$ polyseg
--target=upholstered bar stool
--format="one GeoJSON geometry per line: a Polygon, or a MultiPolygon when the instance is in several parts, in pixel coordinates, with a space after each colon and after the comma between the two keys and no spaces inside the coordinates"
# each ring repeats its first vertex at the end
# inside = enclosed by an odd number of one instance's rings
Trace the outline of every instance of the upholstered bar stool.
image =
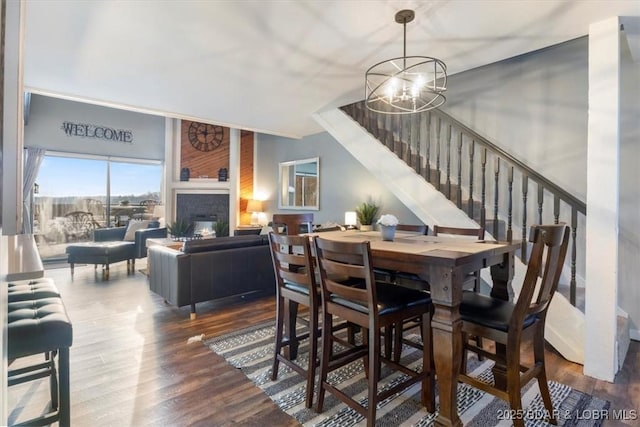
{"type": "Polygon", "coordinates": [[[70,398],[69,353],[73,338],[72,326],[58,291],[49,279],[26,282],[9,283],[8,321],[8,356],[10,364],[17,359],[44,354],[44,361],[40,362],[29,361],[27,366],[8,370],[8,387],[42,378],[49,377],[51,400],[49,412],[36,418],[14,425],[47,425],[58,421],[60,426],[70,426],[70,398]]]}

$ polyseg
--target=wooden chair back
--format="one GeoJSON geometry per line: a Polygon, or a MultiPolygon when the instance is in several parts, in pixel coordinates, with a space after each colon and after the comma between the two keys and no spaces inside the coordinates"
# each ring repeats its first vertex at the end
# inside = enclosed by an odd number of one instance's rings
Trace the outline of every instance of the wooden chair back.
{"type": "MultiPolygon", "coordinates": [[[[465,228],[434,225],[433,232],[434,237],[442,234],[475,237],[479,240],[483,240],[485,235],[485,231],[483,227],[477,228],[465,228]]],[[[466,290],[470,285],[475,292],[479,292],[481,288],[481,276],[479,270],[469,274],[469,275],[464,281],[464,286],[466,290]]]]}
{"type": "Polygon", "coordinates": [[[301,213],[299,214],[274,214],[272,218],[272,228],[276,234],[281,234],[280,227],[284,228],[284,234],[291,235],[297,235],[301,233],[311,233],[313,228],[312,226],[314,214],[312,213],[301,213]]]}
{"type": "Polygon", "coordinates": [[[272,259],[277,287],[277,295],[281,294],[288,284],[294,284],[298,286],[306,287],[309,290],[310,298],[313,302],[316,297],[318,286],[315,280],[315,266],[311,252],[309,238],[306,236],[291,236],[269,232],[272,259]]]}
{"type": "MultiPolygon", "coordinates": [[[[370,245],[369,241],[361,242],[341,242],[327,240],[317,236],[315,240],[316,257],[321,279],[321,293],[324,301],[329,304],[332,299],[336,297],[356,302],[367,307],[370,314],[377,314],[376,291],[370,251],[370,245]],[[334,277],[345,278],[350,278],[349,282],[355,280],[364,282],[366,286],[364,288],[352,286],[333,280],[334,277]]],[[[344,311],[337,307],[340,312],[335,313],[339,315],[344,315],[344,311]]],[[[345,316],[346,321],[352,316],[345,316]]]]}
{"type": "Polygon", "coordinates": [[[446,226],[434,225],[433,232],[434,236],[438,236],[440,234],[458,235],[465,236],[477,237],[478,240],[483,240],[485,235],[485,231],[483,227],[477,228],[470,228],[452,227],[446,226]]]}
{"type": "Polygon", "coordinates": [[[396,227],[397,232],[398,231],[406,231],[418,233],[423,235],[427,235],[429,229],[428,225],[423,224],[419,225],[401,224],[398,224],[396,227]]]}
{"type": "Polygon", "coordinates": [[[524,320],[528,315],[536,314],[539,319],[544,320],[551,300],[557,288],[567,251],[570,231],[566,224],[555,224],[551,225],[535,225],[531,227],[529,241],[533,243],[531,254],[520,294],[516,303],[509,329],[520,330],[524,320]],[[541,277],[540,284],[537,278],[541,277]]]}

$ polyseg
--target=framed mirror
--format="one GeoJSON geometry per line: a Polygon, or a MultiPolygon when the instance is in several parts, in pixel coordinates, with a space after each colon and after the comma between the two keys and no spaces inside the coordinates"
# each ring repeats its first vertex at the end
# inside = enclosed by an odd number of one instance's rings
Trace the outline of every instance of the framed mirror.
{"type": "Polygon", "coordinates": [[[283,162],[279,163],[279,183],[278,206],[281,209],[319,210],[319,157],[307,159],[283,162]]]}

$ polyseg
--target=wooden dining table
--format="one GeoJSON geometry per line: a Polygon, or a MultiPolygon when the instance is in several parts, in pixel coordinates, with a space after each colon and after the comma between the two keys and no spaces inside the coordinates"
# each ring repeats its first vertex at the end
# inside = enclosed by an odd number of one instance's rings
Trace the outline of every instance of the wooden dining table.
{"type": "MultiPolygon", "coordinates": [[[[380,232],[339,231],[310,234],[330,240],[355,242],[370,241],[374,267],[416,274],[430,283],[431,295],[435,309],[432,320],[434,358],[438,384],[440,408],[434,424],[444,426],[462,426],[457,410],[457,380],[462,361],[462,323],[459,311],[459,307],[462,297],[462,283],[467,274],[485,268],[490,268],[493,281],[491,296],[507,300],[514,294],[511,284],[514,274],[514,254],[520,247],[520,243],[500,242],[486,240],[470,240],[454,237],[428,236],[396,231],[394,241],[382,241],[380,232]]],[[[495,365],[493,371],[496,385],[506,389],[506,367],[495,365]]],[[[497,352],[505,352],[506,348],[498,347],[497,352]]]]}

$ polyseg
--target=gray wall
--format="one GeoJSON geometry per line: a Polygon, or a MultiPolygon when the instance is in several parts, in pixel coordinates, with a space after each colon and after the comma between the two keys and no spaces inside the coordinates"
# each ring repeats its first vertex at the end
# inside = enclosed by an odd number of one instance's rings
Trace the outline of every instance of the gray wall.
{"type": "Polygon", "coordinates": [[[258,135],[255,192],[267,194],[265,208],[268,219],[274,213],[293,213],[301,211],[287,210],[278,210],[276,195],[279,162],[303,159],[317,156],[320,160],[320,211],[314,211],[314,223],[335,222],[342,224],[344,220],[344,211],[353,211],[358,204],[371,198],[382,206],[381,213],[393,213],[402,223],[419,224],[419,219],[410,211],[391,193],[383,186],[328,133],[322,132],[299,140],[260,134],[258,135]]]}
{"type": "Polygon", "coordinates": [[[28,123],[25,127],[24,146],[38,146],[55,151],[156,160],[164,160],[165,121],[163,117],[138,113],[48,97],[33,94],[31,98],[31,105],[28,123]],[[117,129],[131,130],[133,134],[132,143],[127,143],[103,139],[74,136],[68,136],[61,127],[64,121],[89,124],[117,129]]]}
{"type": "Polygon", "coordinates": [[[451,76],[448,83],[447,101],[442,109],[480,134],[518,158],[538,172],[582,200],[586,200],[586,175],[588,100],[588,39],[584,37],[562,44],[451,76]]]}

